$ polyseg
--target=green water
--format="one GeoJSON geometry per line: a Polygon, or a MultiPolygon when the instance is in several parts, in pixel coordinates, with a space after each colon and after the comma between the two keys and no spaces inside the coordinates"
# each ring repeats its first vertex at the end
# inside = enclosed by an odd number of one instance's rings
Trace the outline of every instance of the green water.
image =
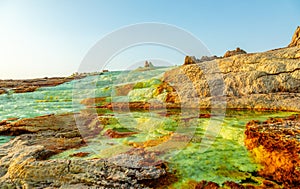
{"type": "Polygon", "coordinates": [[[84,88],[90,85],[96,87],[97,81],[100,85],[101,82],[101,88],[97,89],[99,93],[104,91],[102,88],[109,86],[111,83],[114,73],[110,73],[97,76],[92,76],[79,80],[75,80],[53,87],[47,87],[41,88],[34,92],[28,93],[15,93],[8,95],[6,94],[0,95],[0,120],[15,117],[22,118],[26,118],[39,116],[49,114],[55,114],[69,112],[76,112],[85,107],[80,104],[80,99],[76,102],[73,98],[73,93],[77,92],[83,95],[83,97],[94,97],[96,89],[84,88]],[[74,86],[80,86],[80,90],[74,90],[74,86]]]}
{"type": "MultiPolygon", "coordinates": [[[[199,113],[192,110],[157,111],[143,112],[108,112],[98,109],[101,114],[100,118],[109,120],[105,128],[96,138],[86,139],[89,145],[78,149],[72,149],[51,157],[52,159],[61,158],[71,159],[70,155],[80,152],[86,152],[90,153],[83,159],[100,158],[108,158],[132,150],[134,145],[140,145],[148,141],[159,142],[152,146],[147,146],[145,150],[159,152],[157,158],[168,162],[170,172],[176,171],[176,175],[181,179],[173,186],[180,188],[186,181],[191,180],[199,181],[204,180],[213,181],[220,184],[229,180],[237,182],[252,178],[252,174],[259,170],[260,166],[255,163],[243,144],[244,138],[245,124],[251,120],[265,120],[270,117],[291,115],[291,112],[266,112],[244,111],[227,111],[224,119],[220,116],[214,116],[210,119],[204,118],[197,118],[199,113]],[[107,129],[111,129],[122,132],[127,131],[138,132],[130,137],[112,139],[104,135],[107,129]],[[216,125],[210,132],[214,133],[209,138],[205,137],[210,124],[216,125]],[[177,137],[177,139],[167,139],[171,136],[177,137]]],[[[80,102],[82,99],[94,97],[106,97],[106,101],[148,101],[152,100],[163,101],[166,93],[155,95],[155,89],[161,83],[160,78],[167,68],[143,72],[111,72],[94,76],[90,76],[80,80],[76,80],[54,87],[45,87],[31,93],[0,95],[0,120],[14,117],[21,118],[33,117],[48,114],[56,114],[70,112],[77,112],[85,108],[80,102]],[[127,96],[117,96],[113,87],[126,84],[135,84],[127,96]]],[[[10,137],[0,136],[0,145],[9,141],[10,137]]]]}
{"type": "MultiPolygon", "coordinates": [[[[113,96],[113,86],[128,83],[134,83],[152,78],[159,77],[169,68],[162,68],[145,72],[131,72],[127,74],[129,72],[121,72],[119,71],[104,73],[100,75],[90,76],[79,80],[75,80],[53,87],[47,87],[41,88],[34,92],[28,93],[20,93],[18,94],[14,93],[9,95],[5,94],[0,95],[0,121],[9,118],[23,118],[34,117],[49,114],[55,114],[69,112],[77,112],[85,107],[79,103],[80,101],[86,98],[99,97],[109,97],[113,96]]],[[[134,98],[134,93],[131,98],[135,99],[139,97],[134,98]]],[[[139,92],[136,96],[142,95],[139,92]]],[[[118,99],[118,96],[113,99],[118,99]]]]}
{"type": "Polygon", "coordinates": [[[12,137],[8,136],[0,136],[0,145],[2,145],[8,142],[9,142],[12,137]]]}
{"type": "MultiPolygon", "coordinates": [[[[74,159],[78,158],[69,156],[79,152],[87,152],[90,154],[83,159],[102,158],[108,158],[128,151],[134,148],[128,143],[133,142],[141,142],[149,140],[159,140],[159,137],[168,135],[171,133],[175,133],[183,135],[192,135],[190,141],[171,141],[171,143],[165,142],[161,143],[156,150],[163,152],[157,158],[168,162],[170,171],[176,170],[176,174],[180,179],[174,186],[180,188],[182,184],[191,179],[197,181],[205,180],[212,181],[222,184],[226,181],[242,182],[244,180],[252,178],[252,174],[260,169],[260,166],[255,163],[244,145],[244,138],[245,124],[251,120],[265,120],[271,117],[279,117],[291,115],[293,113],[285,112],[267,112],[245,111],[227,111],[224,120],[221,120],[222,124],[221,130],[213,140],[211,145],[206,151],[202,151],[203,145],[202,139],[207,128],[209,121],[218,120],[218,116],[209,119],[205,118],[191,118],[188,122],[188,127],[193,129],[188,132],[179,132],[180,122],[182,118],[180,113],[175,113],[166,117],[161,112],[154,111],[150,112],[142,112],[118,113],[116,116],[102,115],[111,118],[110,123],[106,126],[104,131],[98,137],[88,140],[89,145],[82,148],[69,150],[57,155],[53,156],[52,159],[74,159]],[[139,133],[129,137],[118,139],[112,139],[102,135],[107,129],[136,131],[139,133]]],[[[150,152],[153,148],[145,148],[150,152]]]]}
{"type": "Polygon", "coordinates": [[[73,106],[71,98],[72,94],[72,82],[55,87],[50,87],[41,89],[35,92],[29,93],[12,94],[10,95],[5,94],[0,96],[0,120],[15,117],[19,118],[23,118],[34,117],[47,114],[68,112],[73,110],[73,106]]]}

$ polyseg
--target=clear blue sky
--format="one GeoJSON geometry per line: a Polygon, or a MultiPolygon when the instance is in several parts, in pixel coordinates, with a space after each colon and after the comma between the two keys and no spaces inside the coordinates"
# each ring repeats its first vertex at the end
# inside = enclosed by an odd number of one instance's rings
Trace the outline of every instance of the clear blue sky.
{"type": "Polygon", "coordinates": [[[166,0],[82,0],[0,0],[0,79],[17,78],[29,78],[49,76],[66,76],[77,71],[83,58],[91,47],[104,36],[121,27],[132,24],[144,22],[155,22],[171,24],[189,31],[202,41],[209,49],[212,54],[223,55],[226,50],[240,47],[248,52],[257,52],[286,46],[289,42],[295,29],[300,23],[300,0],[294,0],[218,0],[196,0],[192,1],[166,0]]]}

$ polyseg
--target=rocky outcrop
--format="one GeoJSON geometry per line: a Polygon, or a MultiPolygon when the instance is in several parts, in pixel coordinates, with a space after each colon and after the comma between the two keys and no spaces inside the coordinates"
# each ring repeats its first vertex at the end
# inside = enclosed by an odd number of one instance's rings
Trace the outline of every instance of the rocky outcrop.
{"type": "MultiPolygon", "coordinates": [[[[198,59],[191,57],[186,58],[187,65],[180,66],[166,72],[162,78],[160,84],[152,85],[155,89],[152,96],[164,95],[161,101],[144,101],[118,102],[110,103],[104,98],[87,99],[81,102],[88,106],[112,109],[142,109],[140,110],[171,108],[201,108],[205,109],[212,108],[271,110],[300,111],[300,103],[294,103],[300,100],[300,47],[292,47],[268,51],[267,52],[251,54],[243,54],[226,58],[218,58],[205,62],[194,62],[198,59]]],[[[128,86],[116,87],[117,94],[121,96],[126,96],[138,86],[133,84],[128,84],[128,86]]]]}
{"type": "Polygon", "coordinates": [[[295,102],[300,101],[300,47],[293,47],[274,50],[261,53],[251,54],[243,54],[238,56],[234,56],[201,63],[186,65],[176,68],[165,73],[163,81],[173,87],[177,91],[168,93],[173,96],[174,101],[180,103],[181,106],[200,108],[211,108],[213,102],[215,107],[222,107],[238,109],[268,109],[285,110],[300,111],[300,104],[295,102]]]}
{"type": "MultiPolygon", "coordinates": [[[[78,148],[87,145],[85,140],[99,134],[106,123],[99,117],[91,115],[87,112],[83,112],[79,114],[73,114],[51,115],[12,121],[4,121],[0,129],[0,135],[19,135],[9,142],[0,147],[0,188],[68,188],[147,188],[147,181],[152,182],[166,174],[166,167],[163,163],[151,158],[156,156],[140,149],[133,150],[107,159],[92,159],[84,160],[79,158],[74,160],[60,159],[52,160],[47,158],[53,155],[72,148],[78,148]],[[83,124],[83,126],[78,125],[83,124]]],[[[75,157],[80,157],[87,156],[87,153],[72,154],[75,157]]],[[[124,133],[118,132],[113,135],[117,134],[123,137],[124,133]]],[[[125,132],[126,135],[134,133],[125,132]]]]}
{"type": "Polygon", "coordinates": [[[287,46],[289,47],[293,47],[298,46],[299,48],[300,44],[300,26],[298,26],[295,32],[289,45],[287,46]]]}
{"type": "Polygon", "coordinates": [[[1,189],[12,184],[14,189],[18,187],[27,188],[43,188],[47,187],[60,188],[70,187],[93,188],[99,187],[112,188],[146,188],[147,186],[141,183],[146,180],[157,179],[167,173],[164,169],[159,167],[159,164],[149,165],[143,165],[141,161],[144,157],[124,155],[113,159],[96,159],[84,160],[80,159],[72,160],[47,160],[41,159],[45,151],[45,146],[38,144],[32,145],[35,141],[31,139],[33,135],[23,135],[16,138],[12,141],[6,144],[0,148],[1,175],[0,182],[1,189]],[[128,167],[118,165],[117,161],[130,161],[131,165],[128,167]]]}
{"type": "Polygon", "coordinates": [[[198,59],[194,56],[186,56],[184,62],[184,64],[182,65],[186,65],[199,63],[203,62],[210,61],[221,58],[222,57],[219,57],[215,55],[211,56],[203,56],[199,59],[198,59]]]}
{"type": "Polygon", "coordinates": [[[213,60],[221,58],[215,55],[212,56],[202,56],[199,61],[200,62],[212,61],[213,60]]]}
{"type": "Polygon", "coordinates": [[[195,56],[186,56],[184,62],[183,66],[184,65],[194,64],[198,61],[197,60],[195,56]]]}
{"type": "Polygon", "coordinates": [[[153,64],[153,63],[149,61],[145,61],[144,64],[144,66],[141,66],[134,70],[135,71],[142,71],[140,72],[144,71],[147,71],[156,69],[156,68],[153,64]]]}
{"type": "Polygon", "coordinates": [[[256,161],[263,165],[263,168],[259,171],[259,175],[284,184],[286,188],[292,188],[296,187],[300,185],[300,159],[299,155],[300,151],[300,115],[296,115],[286,118],[272,118],[266,121],[262,122],[256,121],[252,121],[247,124],[245,134],[246,135],[245,142],[246,147],[252,152],[256,161]]]}
{"type": "Polygon", "coordinates": [[[60,84],[71,81],[75,79],[79,79],[85,77],[84,73],[81,75],[76,75],[68,77],[62,77],[46,78],[48,77],[37,79],[17,80],[0,80],[0,94],[9,93],[10,91],[13,92],[18,93],[33,92],[39,88],[42,87],[47,87],[60,85],[60,84]]]}
{"type": "Polygon", "coordinates": [[[66,137],[68,138],[77,137],[83,134],[86,136],[91,136],[99,134],[102,129],[102,125],[101,120],[94,116],[90,116],[89,114],[75,114],[70,113],[66,114],[54,115],[54,114],[36,117],[34,118],[27,118],[11,122],[8,122],[0,127],[0,135],[4,135],[17,136],[21,134],[36,133],[34,134],[41,133],[51,133],[58,137],[66,137]],[[80,130],[80,134],[77,126],[76,121],[87,122],[89,127],[84,128],[84,130],[80,130]],[[77,120],[75,121],[75,116],[77,120]]]}
{"type": "Polygon", "coordinates": [[[153,68],[154,67],[152,63],[152,62],[145,61],[144,67],[147,68],[148,67],[153,68]]]}
{"type": "Polygon", "coordinates": [[[243,54],[247,54],[247,52],[242,49],[241,50],[238,46],[236,49],[237,50],[228,51],[225,53],[223,57],[226,58],[226,57],[230,57],[236,55],[243,54]]]}

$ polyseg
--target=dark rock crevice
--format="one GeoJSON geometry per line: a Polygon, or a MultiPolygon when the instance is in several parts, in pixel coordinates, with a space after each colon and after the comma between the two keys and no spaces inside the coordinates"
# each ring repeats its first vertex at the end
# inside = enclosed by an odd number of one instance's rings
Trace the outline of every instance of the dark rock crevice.
{"type": "Polygon", "coordinates": [[[270,76],[274,76],[282,74],[290,74],[300,70],[300,68],[296,68],[296,69],[289,71],[284,71],[275,73],[271,73],[263,72],[262,73],[266,74],[264,75],[258,76],[257,79],[261,78],[262,77],[270,76]]]}

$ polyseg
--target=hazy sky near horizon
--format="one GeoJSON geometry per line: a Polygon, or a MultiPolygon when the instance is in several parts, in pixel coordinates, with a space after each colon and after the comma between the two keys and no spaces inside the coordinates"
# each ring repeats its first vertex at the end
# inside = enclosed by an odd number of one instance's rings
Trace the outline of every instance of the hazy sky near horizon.
{"type": "MultiPolygon", "coordinates": [[[[192,0],[188,1],[178,0],[112,0],[108,1],[102,0],[0,0],[0,79],[32,78],[49,76],[67,76],[77,71],[84,57],[92,46],[109,33],[125,26],[138,23],[153,22],[170,24],[186,30],[201,40],[211,53],[219,56],[224,54],[226,50],[233,49],[240,47],[248,52],[256,52],[287,46],[295,30],[300,23],[300,0],[250,0],[246,1],[236,0],[192,0]]],[[[126,65],[126,60],[122,61],[121,56],[116,59],[126,65]]],[[[179,57],[178,61],[182,61],[179,57]]]]}

